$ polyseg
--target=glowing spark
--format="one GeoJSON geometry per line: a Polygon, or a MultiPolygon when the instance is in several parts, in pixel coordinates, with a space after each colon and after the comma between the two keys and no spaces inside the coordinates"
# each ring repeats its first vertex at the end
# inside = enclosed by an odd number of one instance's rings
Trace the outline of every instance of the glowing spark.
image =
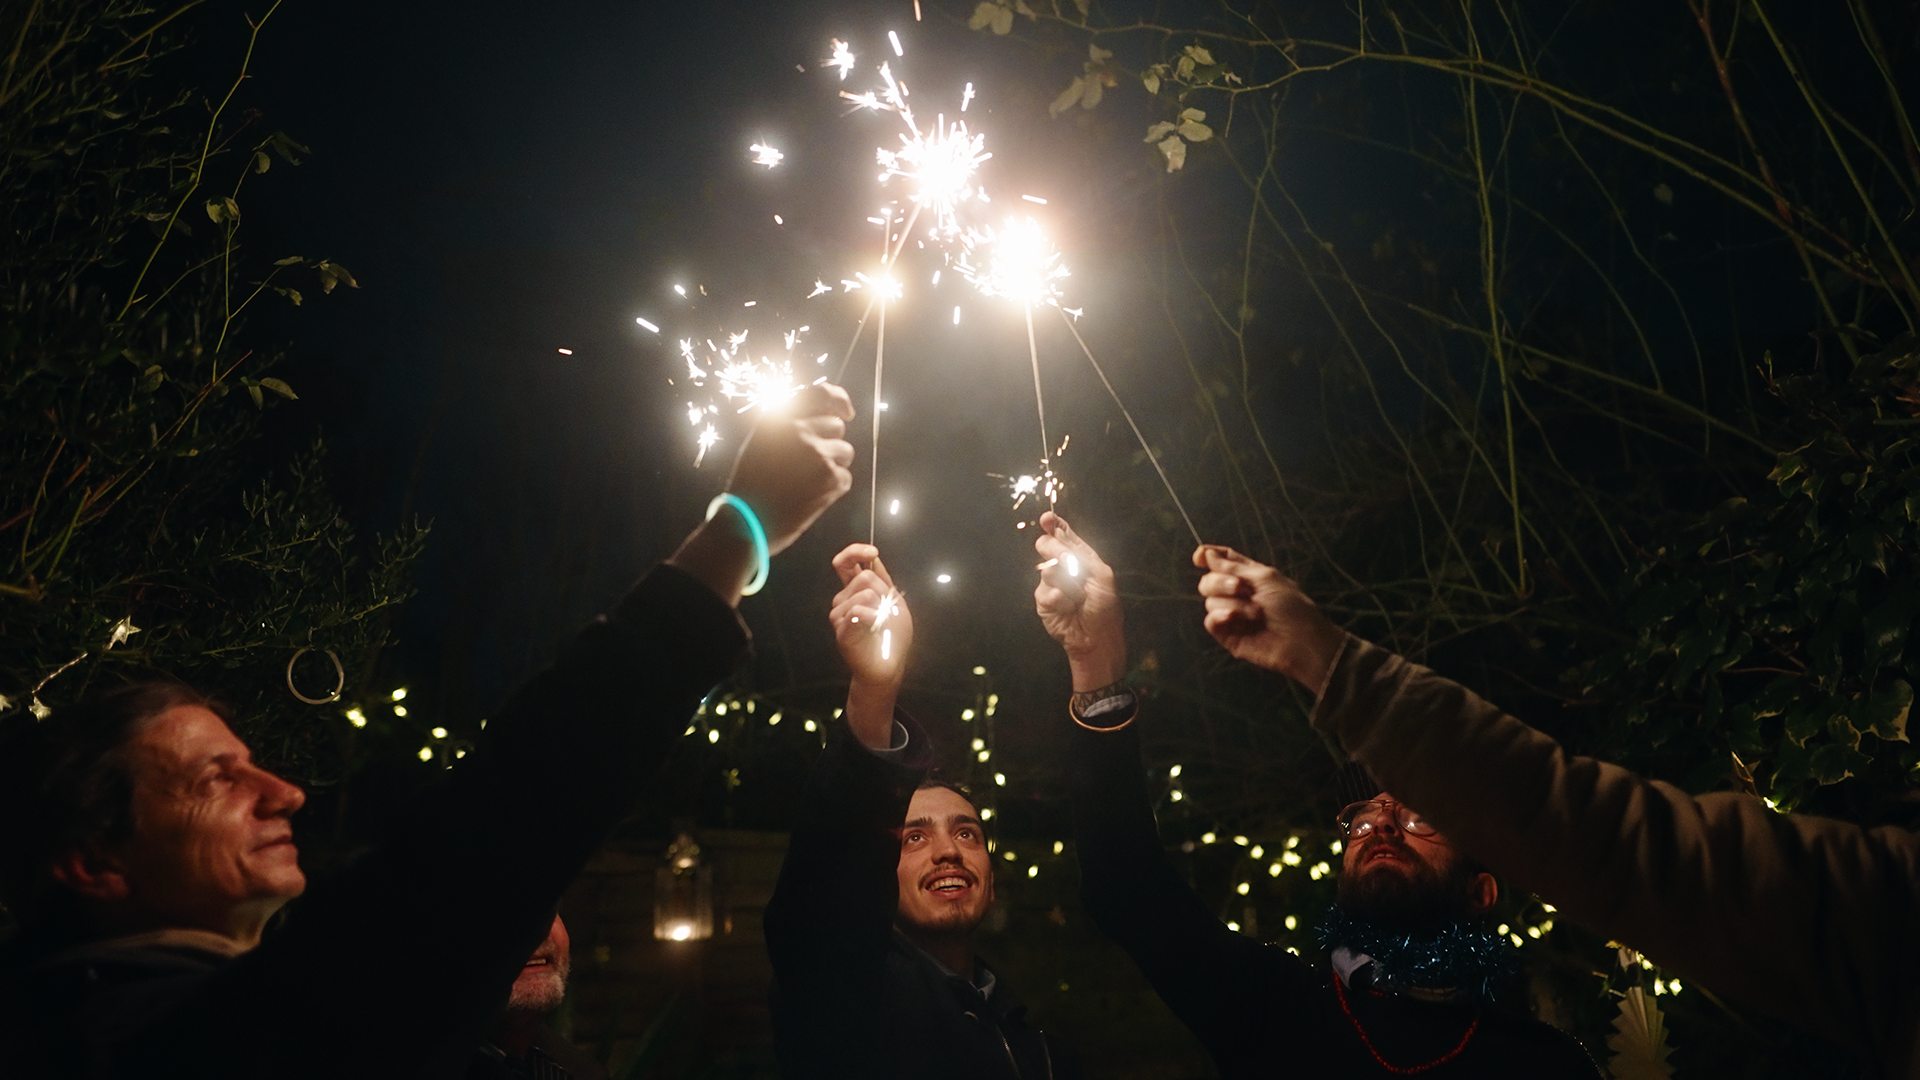
{"type": "Polygon", "coordinates": [[[757,301],[748,301],[743,304],[743,307],[751,308],[752,307],[757,306],[757,301]]]}
{"type": "Polygon", "coordinates": [[[953,313],[953,324],[957,326],[960,324],[961,318],[961,306],[955,306],[953,313]]]}
{"type": "Polygon", "coordinates": [[[688,418],[690,426],[697,426],[703,418],[706,412],[704,408],[694,403],[689,402],[688,407],[688,418]]]}
{"type": "Polygon", "coordinates": [[[573,355],[573,350],[566,348],[559,348],[556,352],[560,355],[564,355],[569,356],[573,355]]]}
{"type": "Polygon", "coordinates": [[[1079,577],[1081,568],[1079,561],[1076,556],[1071,553],[1065,555],[1068,574],[1072,577],[1079,577]]]}
{"type": "Polygon", "coordinates": [[[878,71],[884,84],[881,90],[858,94],[843,91],[841,96],[859,108],[890,111],[899,115],[905,127],[898,149],[878,148],[875,156],[883,169],[880,179],[884,182],[896,176],[907,179],[915,211],[930,210],[932,215],[931,231],[936,239],[954,240],[961,234],[955,211],[973,198],[986,201],[985,194],[973,180],[980,165],[992,155],[984,151],[984,137],[970,132],[963,121],[947,122],[941,115],[929,129],[921,127],[907,101],[907,91],[884,63],[878,71]]]}
{"type": "Polygon", "coordinates": [[[782,216],[778,214],[773,215],[776,225],[783,225],[784,223],[782,216]]]}
{"type": "Polygon", "coordinates": [[[687,295],[683,285],[675,284],[672,290],[682,297],[686,297],[687,295]]]}
{"type": "Polygon", "coordinates": [[[882,274],[875,278],[870,278],[863,273],[856,272],[856,278],[861,283],[890,299],[898,299],[902,294],[902,284],[890,275],[882,274]]]}
{"type": "Polygon", "coordinates": [[[833,287],[827,284],[822,280],[816,278],[816,283],[812,292],[805,298],[810,299],[833,291],[833,287]]]}
{"type": "Polygon", "coordinates": [[[938,285],[941,275],[941,270],[936,269],[932,276],[930,284],[934,285],[938,285]]]}
{"type": "Polygon", "coordinates": [[[1041,197],[1024,194],[1022,196],[1023,200],[1042,205],[1047,205],[1048,200],[1041,197]]]}
{"type": "Polygon", "coordinates": [[[952,574],[942,573],[936,576],[936,582],[942,584],[947,584],[952,582],[952,574]]]}
{"type": "Polygon", "coordinates": [[[890,30],[888,33],[888,39],[897,57],[902,57],[904,54],[902,46],[898,36],[896,32],[890,30]]]}
{"type": "Polygon", "coordinates": [[[750,150],[754,152],[755,156],[753,164],[766,166],[769,170],[778,165],[784,159],[784,154],[773,146],[761,143],[755,143],[750,146],[750,150]]]}
{"type": "Polygon", "coordinates": [[[962,275],[985,295],[1010,298],[1028,304],[1039,303],[1058,304],[1059,292],[1057,281],[1069,275],[1069,271],[1060,261],[1060,255],[1037,222],[1032,217],[1008,219],[1001,230],[969,231],[965,241],[966,247],[956,264],[962,275]],[[976,251],[984,248],[984,260],[976,261],[976,251]]]}
{"type": "Polygon", "coordinates": [[[896,515],[899,513],[900,505],[898,498],[890,501],[890,507],[889,511],[891,515],[896,515]]]}
{"type": "Polygon", "coordinates": [[[968,106],[975,96],[974,85],[969,81],[965,86],[962,98],[961,111],[965,112],[968,106]]]}
{"type": "Polygon", "coordinates": [[[651,332],[655,333],[659,333],[659,327],[653,323],[644,318],[636,317],[636,323],[651,332]]]}
{"type": "Polygon", "coordinates": [[[1036,564],[1036,569],[1043,571],[1059,564],[1060,559],[1054,558],[1043,561],[1043,562],[1036,564]]]}
{"type": "Polygon", "coordinates": [[[713,425],[709,424],[700,436],[698,442],[698,451],[695,464],[698,468],[708,449],[719,441],[720,437],[713,425]]]}
{"type": "Polygon", "coordinates": [[[891,637],[892,631],[889,629],[882,631],[881,658],[884,660],[890,659],[891,653],[891,637]]]}
{"type": "Polygon", "coordinates": [[[856,62],[855,55],[851,52],[848,44],[838,39],[831,39],[832,57],[822,62],[822,67],[838,67],[840,80],[844,81],[856,62]]]}
{"type": "Polygon", "coordinates": [[[920,0],[914,0],[914,6],[916,22],[921,21],[921,9],[920,0]]]}

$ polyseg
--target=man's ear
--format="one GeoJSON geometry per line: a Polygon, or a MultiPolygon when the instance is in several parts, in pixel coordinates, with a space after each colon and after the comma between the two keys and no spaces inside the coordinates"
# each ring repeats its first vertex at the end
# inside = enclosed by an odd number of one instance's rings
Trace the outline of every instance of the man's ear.
{"type": "Polygon", "coordinates": [[[1469,895],[1471,899],[1472,915],[1477,916],[1483,915],[1492,908],[1498,899],[1499,891],[1497,880],[1491,873],[1482,872],[1475,875],[1469,885],[1469,895]]]}
{"type": "Polygon", "coordinates": [[[56,859],[51,868],[51,875],[59,883],[80,896],[90,900],[112,902],[125,900],[130,894],[130,887],[120,861],[107,854],[73,847],[56,859]]]}

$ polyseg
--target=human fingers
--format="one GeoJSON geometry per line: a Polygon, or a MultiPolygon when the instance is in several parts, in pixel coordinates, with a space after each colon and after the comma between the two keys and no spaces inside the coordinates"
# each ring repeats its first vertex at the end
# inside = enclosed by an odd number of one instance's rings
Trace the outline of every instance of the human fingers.
{"type": "Polygon", "coordinates": [[[1227,601],[1209,600],[1202,626],[1216,638],[1241,635],[1249,629],[1260,625],[1265,613],[1258,605],[1245,601],[1227,601]]]}
{"type": "Polygon", "coordinates": [[[1237,574],[1216,572],[1209,572],[1200,579],[1196,590],[1204,597],[1233,597],[1249,595],[1252,585],[1244,578],[1237,574]]]}
{"type": "Polygon", "coordinates": [[[879,554],[877,547],[871,544],[857,543],[846,545],[832,560],[832,564],[843,586],[847,585],[862,571],[878,560],[879,554]]]}
{"type": "Polygon", "coordinates": [[[895,588],[894,581],[876,551],[871,568],[872,573],[890,590],[895,588]]]}
{"type": "Polygon", "coordinates": [[[844,388],[829,382],[804,388],[793,396],[789,405],[789,415],[799,418],[834,417],[844,423],[853,419],[856,414],[849,395],[844,388]]]}
{"type": "Polygon", "coordinates": [[[1193,564],[1201,569],[1227,573],[1233,573],[1240,567],[1259,564],[1229,546],[1213,544],[1204,544],[1196,548],[1192,558],[1193,564]]]}

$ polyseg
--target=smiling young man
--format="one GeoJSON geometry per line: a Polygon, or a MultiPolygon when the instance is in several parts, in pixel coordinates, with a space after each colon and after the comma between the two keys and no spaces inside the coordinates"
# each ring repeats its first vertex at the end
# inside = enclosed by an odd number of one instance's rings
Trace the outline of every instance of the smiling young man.
{"type": "Polygon", "coordinates": [[[1173,865],[1161,841],[1144,780],[1137,726],[1138,700],[1124,680],[1128,662],[1114,571],[1061,518],[1049,512],[1035,545],[1044,567],[1034,600],[1044,626],[1066,651],[1073,676],[1071,774],[1083,902],[1097,925],[1127,951],[1166,1004],[1201,1040],[1224,1078],[1289,1076],[1354,1077],[1598,1078],[1597,1068],[1575,1039],[1540,1022],[1490,1005],[1489,994],[1506,967],[1508,947],[1481,922],[1498,895],[1496,880],[1450,844],[1419,815],[1353,768],[1344,774],[1339,824],[1346,834],[1337,904],[1321,928],[1329,962],[1325,969],[1226,926],[1207,909],[1173,865]]]}
{"type": "Polygon", "coordinates": [[[830,614],[840,651],[853,672],[843,726],[836,726],[809,779],[805,806],[764,923],[775,974],[774,1020],[782,1073],[792,1080],[914,1076],[923,1080],[1049,1080],[1079,1075],[1062,1060],[1061,1046],[1032,1024],[1011,989],[974,951],[974,938],[994,899],[993,873],[980,813],[962,790],[926,776],[931,756],[925,735],[895,706],[912,640],[912,617],[874,547],[855,543],[833,560],[843,585],[830,614]]]}

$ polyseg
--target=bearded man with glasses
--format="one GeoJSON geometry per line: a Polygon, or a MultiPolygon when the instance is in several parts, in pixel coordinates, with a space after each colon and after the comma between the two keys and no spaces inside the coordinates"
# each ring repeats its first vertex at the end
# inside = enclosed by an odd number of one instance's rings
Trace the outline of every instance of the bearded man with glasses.
{"type": "Polygon", "coordinates": [[[1343,771],[1340,824],[1345,834],[1337,904],[1320,930],[1328,961],[1325,968],[1223,924],[1192,891],[1161,843],[1141,765],[1137,698],[1124,681],[1127,665],[1121,610],[1112,568],[1056,514],[1047,513],[1035,546],[1043,568],[1034,599],[1042,622],[1067,653],[1072,674],[1070,773],[1084,906],[1101,929],[1127,951],[1163,1000],[1207,1048],[1224,1080],[1255,1076],[1598,1078],[1597,1067],[1575,1039],[1515,1009],[1518,1002],[1490,1000],[1511,963],[1509,946],[1482,924],[1499,893],[1494,876],[1455,848],[1412,808],[1400,803],[1356,766],[1343,771]]]}

